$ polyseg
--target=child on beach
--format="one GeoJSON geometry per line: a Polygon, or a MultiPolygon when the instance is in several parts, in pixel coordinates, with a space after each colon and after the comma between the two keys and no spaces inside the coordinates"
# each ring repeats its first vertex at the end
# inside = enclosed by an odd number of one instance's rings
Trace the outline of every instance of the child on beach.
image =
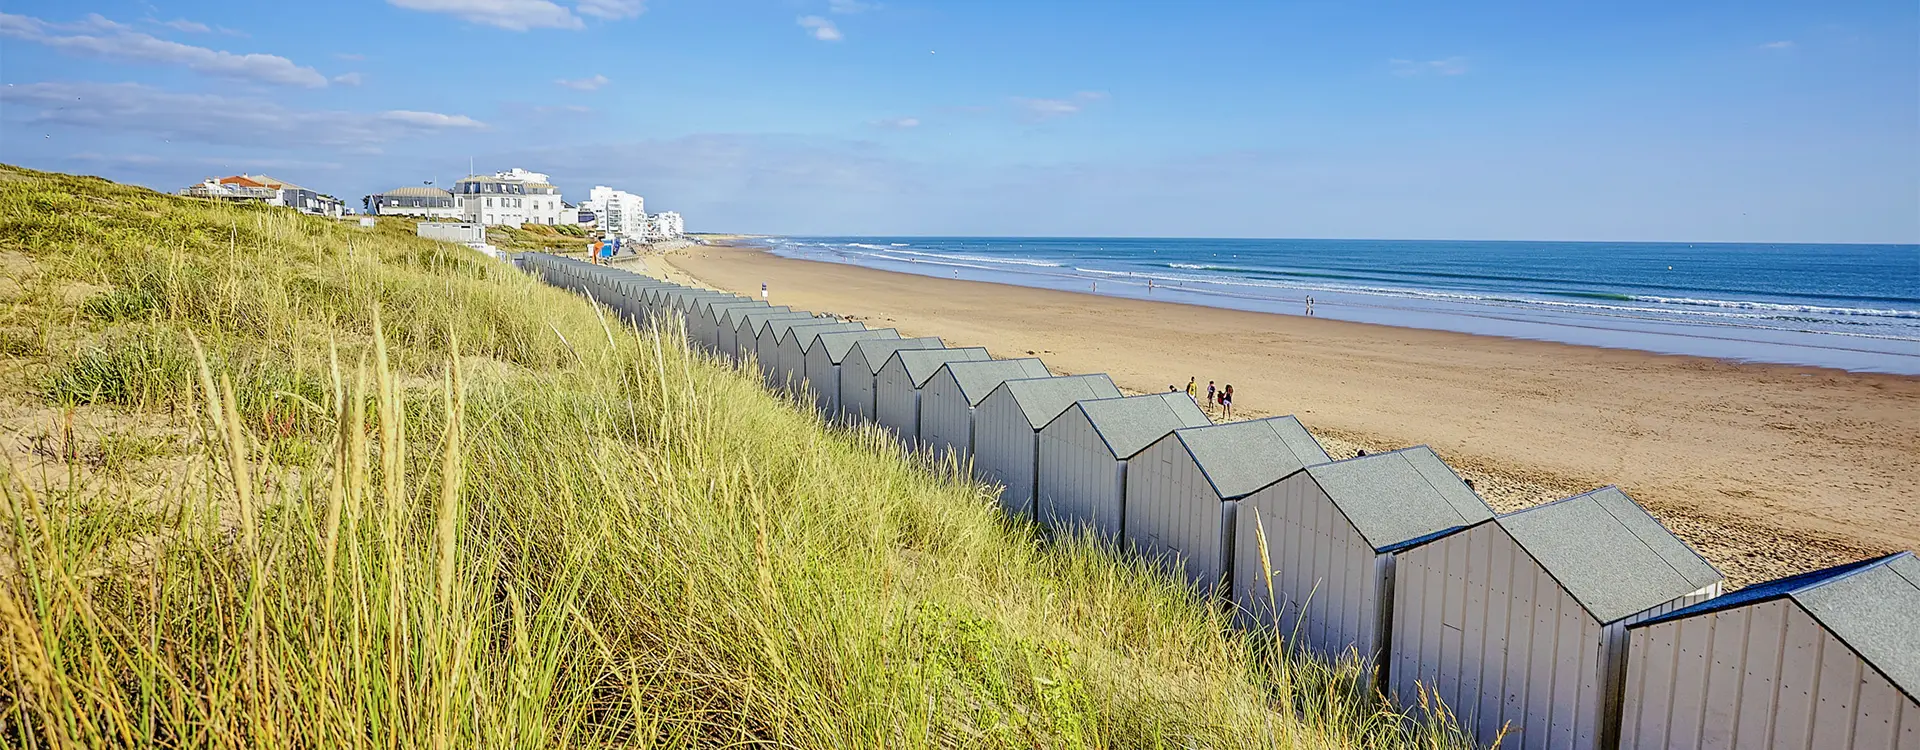
{"type": "Polygon", "coordinates": [[[1210,380],[1206,390],[1207,394],[1207,408],[1210,413],[1216,404],[1217,390],[1214,381],[1210,380]]]}
{"type": "Polygon", "coordinates": [[[1219,403],[1222,409],[1222,415],[1224,419],[1231,419],[1233,415],[1232,405],[1234,392],[1232,384],[1227,384],[1219,396],[1219,403]]]}

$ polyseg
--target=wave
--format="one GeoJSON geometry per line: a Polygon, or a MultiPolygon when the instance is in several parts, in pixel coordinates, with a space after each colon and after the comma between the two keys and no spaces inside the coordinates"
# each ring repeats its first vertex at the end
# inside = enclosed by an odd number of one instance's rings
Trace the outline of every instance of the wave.
{"type": "Polygon", "coordinates": [[[1791,312],[1827,315],[1883,317],[1920,320],[1920,310],[1856,308],[1798,304],[1790,304],[1735,300],[1724,300],[1642,295],[1632,298],[1637,301],[1670,305],[1697,306],[1777,312],[1791,312]]]}
{"type": "MultiPolygon", "coordinates": [[[[901,245],[883,248],[872,248],[894,253],[917,256],[978,263],[987,263],[1021,265],[1040,267],[1061,267],[1063,264],[1036,260],[1016,258],[1003,258],[955,254],[934,253],[899,249],[901,245]]],[[[872,247],[855,244],[860,247],[872,247]]]]}

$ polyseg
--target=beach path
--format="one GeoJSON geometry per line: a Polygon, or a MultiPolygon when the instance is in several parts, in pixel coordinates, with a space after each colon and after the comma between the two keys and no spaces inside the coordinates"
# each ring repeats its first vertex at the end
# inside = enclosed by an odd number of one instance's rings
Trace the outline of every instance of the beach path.
{"type": "Polygon", "coordinates": [[[1428,443],[1504,512],[1609,484],[1619,484],[1740,584],[1920,544],[1920,378],[1713,360],[1221,309],[937,278],[774,256],[756,248],[708,246],[649,260],[656,272],[743,294],[769,282],[774,303],[846,316],[914,336],[938,335],[951,345],[984,346],[997,357],[1039,356],[1057,373],[1108,372],[1123,389],[1156,393],[1190,378],[1235,385],[1239,418],[1295,413],[1337,456],[1428,443]]]}

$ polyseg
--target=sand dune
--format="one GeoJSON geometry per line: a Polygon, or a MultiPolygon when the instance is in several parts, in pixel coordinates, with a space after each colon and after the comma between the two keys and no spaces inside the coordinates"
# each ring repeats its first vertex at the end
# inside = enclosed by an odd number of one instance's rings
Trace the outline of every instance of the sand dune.
{"type": "Polygon", "coordinates": [[[938,335],[952,344],[985,346],[998,357],[1037,355],[1060,373],[1108,372],[1124,389],[1161,392],[1192,377],[1235,385],[1241,417],[1295,413],[1337,455],[1426,443],[1477,485],[1497,509],[1510,510],[1608,484],[1619,484],[1740,584],[1920,543],[1920,378],[1729,362],[1219,309],[935,278],[776,257],[751,247],[704,247],[647,261],[657,272],[757,296],[761,282],[771,283],[773,302],[850,317],[912,336],[938,335]]]}

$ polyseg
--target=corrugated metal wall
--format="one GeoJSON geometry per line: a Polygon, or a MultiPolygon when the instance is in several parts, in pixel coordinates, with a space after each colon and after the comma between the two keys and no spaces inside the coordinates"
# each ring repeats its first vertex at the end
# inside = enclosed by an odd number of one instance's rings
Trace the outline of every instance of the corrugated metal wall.
{"type": "Polygon", "coordinates": [[[1117,542],[1121,538],[1125,463],[1114,458],[1080,408],[1069,409],[1040,432],[1038,456],[1037,510],[1041,523],[1056,531],[1066,531],[1079,526],[1089,526],[1106,539],[1117,542]]]}
{"type": "Polygon", "coordinates": [[[920,392],[914,385],[910,376],[901,360],[891,358],[874,378],[874,422],[894,433],[903,446],[909,446],[918,440],[918,427],[920,392]]]}
{"type": "Polygon", "coordinates": [[[919,432],[920,441],[929,447],[936,456],[954,455],[959,461],[965,461],[972,451],[973,408],[949,370],[943,367],[923,388],[920,401],[919,432]]]}
{"type": "Polygon", "coordinates": [[[875,398],[873,368],[866,360],[865,351],[856,346],[843,361],[840,370],[840,389],[839,402],[842,416],[849,421],[874,422],[875,398]]]}
{"type": "Polygon", "coordinates": [[[1506,745],[1525,749],[1605,747],[1617,726],[1606,706],[1619,700],[1625,647],[1624,625],[1717,595],[1718,585],[1603,627],[1495,523],[1484,523],[1468,530],[1397,554],[1389,680],[1399,700],[1416,701],[1415,682],[1427,685],[1484,742],[1509,723],[1506,745]]]}
{"type": "Polygon", "coordinates": [[[1351,650],[1372,661],[1384,635],[1381,619],[1386,587],[1381,579],[1388,557],[1377,554],[1308,474],[1297,473],[1241,500],[1235,516],[1232,583],[1233,600],[1245,620],[1295,636],[1311,651],[1333,659],[1351,650]],[[1262,565],[1259,537],[1262,530],[1266,538],[1272,581],[1271,592],[1262,565]]]}
{"type": "Polygon", "coordinates": [[[1630,646],[1620,747],[1624,750],[1771,748],[1805,750],[1852,748],[1859,750],[1920,750],[1920,705],[1909,699],[1790,599],[1783,598],[1629,630],[1630,646]]]}
{"type": "Polygon", "coordinates": [[[1038,438],[1024,412],[1009,390],[999,387],[974,410],[973,460],[976,476],[985,481],[1001,484],[1000,505],[1010,515],[1033,520],[1038,438]]]}
{"type": "Polygon", "coordinates": [[[822,416],[831,420],[837,415],[839,394],[839,365],[833,364],[825,346],[816,344],[804,355],[803,376],[815,407],[822,416]]]}
{"type": "Polygon", "coordinates": [[[1128,460],[1124,518],[1127,538],[1141,556],[1183,574],[1198,591],[1211,592],[1231,571],[1232,526],[1225,524],[1226,508],[1212,486],[1178,438],[1170,434],[1128,460]]]}

